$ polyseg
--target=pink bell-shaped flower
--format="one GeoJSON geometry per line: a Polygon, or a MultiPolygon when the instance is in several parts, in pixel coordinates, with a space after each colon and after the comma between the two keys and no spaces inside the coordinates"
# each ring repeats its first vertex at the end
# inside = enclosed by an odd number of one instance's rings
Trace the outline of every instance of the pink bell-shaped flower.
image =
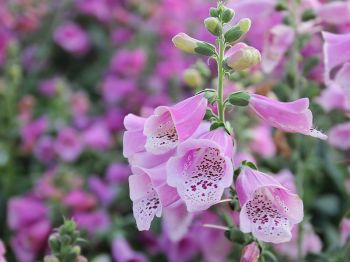
{"type": "Polygon", "coordinates": [[[255,114],[261,118],[265,122],[270,125],[274,127],[282,130],[286,132],[299,133],[311,136],[322,139],[327,139],[327,136],[316,129],[312,128],[312,122],[313,118],[312,113],[309,109],[309,99],[305,98],[299,99],[295,101],[291,102],[282,102],[275,100],[271,99],[267,97],[255,94],[251,94],[250,97],[249,106],[255,114]]]}
{"type": "Polygon", "coordinates": [[[154,110],[154,114],[149,117],[145,122],[143,132],[146,137],[146,143],[145,145],[146,151],[155,154],[164,154],[175,148],[179,143],[184,141],[190,137],[196,130],[202,121],[206,111],[207,105],[207,101],[204,96],[204,94],[200,94],[182,101],[174,106],[162,106],[158,107],[154,110]]]}
{"type": "Polygon", "coordinates": [[[232,137],[225,132],[222,127],[213,131],[208,132],[195,139],[190,139],[180,144],[178,147],[176,155],[169,160],[167,164],[167,182],[169,186],[175,187],[182,200],[185,202],[188,211],[200,211],[206,209],[220,201],[224,190],[232,184],[233,176],[233,171],[232,160],[234,149],[233,141],[232,137]]]}
{"type": "Polygon", "coordinates": [[[130,197],[133,202],[133,212],[139,230],[148,230],[152,221],[155,216],[160,217],[162,212],[162,208],[171,205],[179,199],[178,195],[175,189],[166,184],[166,165],[163,164],[156,167],[149,169],[137,167],[136,166],[132,167],[132,173],[134,174],[129,177],[129,181],[130,197]]]}
{"type": "Polygon", "coordinates": [[[277,180],[270,176],[246,166],[243,166],[241,172],[236,181],[236,189],[241,207],[240,218],[240,228],[242,232],[247,233],[251,232],[255,237],[264,242],[279,243],[290,241],[292,237],[291,231],[294,224],[300,223],[303,218],[303,202],[298,196],[280,184],[277,180]]]}

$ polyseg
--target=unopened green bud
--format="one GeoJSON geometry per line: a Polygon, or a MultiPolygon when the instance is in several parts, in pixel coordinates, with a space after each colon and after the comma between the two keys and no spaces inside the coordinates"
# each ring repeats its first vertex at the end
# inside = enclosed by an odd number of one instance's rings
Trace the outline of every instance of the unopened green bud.
{"type": "Polygon", "coordinates": [[[247,106],[249,103],[250,97],[248,93],[244,92],[236,92],[231,94],[230,94],[228,98],[228,102],[232,105],[241,106],[247,106]]]}
{"type": "Polygon", "coordinates": [[[204,21],[205,26],[209,32],[216,36],[217,36],[221,35],[222,31],[222,27],[219,20],[217,18],[213,17],[208,17],[210,18],[206,18],[204,21]]]}
{"type": "Polygon", "coordinates": [[[184,73],[184,82],[189,86],[193,88],[195,88],[199,87],[203,85],[203,80],[198,70],[191,68],[192,69],[187,69],[184,73]]]}
{"type": "Polygon", "coordinates": [[[235,14],[234,10],[229,8],[227,8],[223,11],[222,16],[222,21],[225,23],[227,23],[231,21],[235,14]]]}
{"type": "Polygon", "coordinates": [[[50,236],[48,241],[49,243],[49,245],[52,251],[57,252],[60,250],[61,244],[59,238],[61,237],[56,233],[50,236]]]}
{"type": "Polygon", "coordinates": [[[219,13],[217,8],[211,7],[209,11],[210,16],[213,17],[219,17],[219,13]]]}
{"type": "Polygon", "coordinates": [[[275,7],[276,11],[284,11],[288,10],[288,7],[286,3],[280,1],[278,2],[277,3],[275,7]]]}
{"type": "Polygon", "coordinates": [[[210,44],[193,38],[184,33],[180,33],[173,37],[172,41],[176,47],[185,52],[193,54],[199,54],[209,56],[211,56],[215,54],[215,48],[214,46],[210,44]]]}
{"type": "Polygon", "coordinates": [[[302,15],[302,21],[306,22],[307,21],[312,20],[316,18],[316,16],[312,9],[308,9],[304,11],[302,15]]]}
{"type": "Polygon", "coordinates": [[[227,31],[224,36],[227,43],[230,43],[235,42],[241,39],[242,36],[249,31],[251,24],[251,20],[247,18],[244,18],[239,21],[237,25],[227,31]]]}
{"type": "Polygon", "coordinates": [[[258,50],[243,43],[238,43],[231,49],[235,49],[224,61],[224,66],[232,69],[236,71],[240,71],[248,69],[260,63],[261,59],[261,55],[259,51],[258,50]]]}

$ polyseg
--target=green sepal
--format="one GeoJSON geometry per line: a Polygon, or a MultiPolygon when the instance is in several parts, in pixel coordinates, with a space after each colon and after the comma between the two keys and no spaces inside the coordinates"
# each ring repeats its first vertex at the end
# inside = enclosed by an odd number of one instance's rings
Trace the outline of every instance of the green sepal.
{"type": "Polygon", "coordinates": [[[230,228],[229,230],[225,231],[225,237],[229,240],[236,243],[244,245],[247,241],[246,240],[245,234],[241,231],[235,228],[230,228]]]}
{"type": "Polygon", "coordinates": [[[245,160],[243,162],[242,160],[242,165],[245,166],[249,167],[255,170],[258,170],[257,166],[253,163],[249,161],[245,160]]]}
{"type": "Polygon", "coordinates": [[[302,18],[301,16],[302,21],[306,22],[307,21],[312,20],[316,18],[316,16],[312,9],[309,9],[305,10],[302,14],[302,18]]]}
{"type": "Polygon", "coordinates": [[[213,45],[206,42],[199,42],[198,44],[197,42],[197,47],[193,50],[198,54],[207,56],[211,56],[215,54],[216,53],[215,48],[213,45]]]}
{"type": "Polygon", "coordinates": [[[244,33],[240,28],[239,25],[228,30],[224,35],[225,40],[227,43],[231,43],[236,41],[240,39],[244,33]]]}
{"type": "Polygon", "coordinates": [[[249,103],[250,97],[248,93],[240,91],[241,92],[237,92],[230,94],[227,100],[231,105],[240,106],[247,106],[249,103]]]}

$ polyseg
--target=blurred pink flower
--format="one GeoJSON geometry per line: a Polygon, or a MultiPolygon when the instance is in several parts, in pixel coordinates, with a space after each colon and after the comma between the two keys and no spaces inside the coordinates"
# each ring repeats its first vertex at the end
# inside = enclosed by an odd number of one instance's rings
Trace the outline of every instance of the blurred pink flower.
{"type": "Polygon", "coordinates": [[[251,94],[249,104],[249,106],[255,114],[261,118],[264,122],[272,126],[282,130],[286,132],[296,133],[300,133],[305,135],[309,135],[318,138],[323,139],[327,139],[327,136],[312,127],[312,120],[313,118],[312,113],[309,109],[309,98],[304,98],[291,102],[282,102],[275,100],[271,99],[267,97],[255,94],[251,94]]]}
{"type": "Polygon", "coordinates": [[[84,229],[85,230],[91,235],[95,234],[96,232],[106,230],[110,224],[111,223],[110,219],[108,215],[105,211],[102,210],[98,211],[100,210],[97,211],[76,213],[72,216],[74,220],[77,224],[80,229],[84,229]]]}
{"type": "Polygon", "coordinates": [[[55,158],[54,141],[52,137],[43,135],[45,136],[43,136],[40,137],[34,149],[34,154],[38,160],[39,159],[42,162],[46,164],[50,164],[53,160],[55,158]]]}
{"type": "Polygon", "coordinates": [[[268,158],[269,158],[275,155],[276,151],[276,147],[272,137],[272,131],[271,127],[265,124],[260,124],[252,129],[251,132],[251,141],[249,145],[252,151],[253,151],[263,157],[268,158]]]}
{"type": "Polygon", "coordinates": [[[106,113],[104,117],[104,121],[109,129],[113,132],[119,131],[119,130],[123,128],[123,120],[125,116],[125,112],[123,109],[119,108],[110,108],[106,113]]]}
{"type": "Polygon", "coordinates": [[[347,242],[349,238],[350,234],[350,218],[343,218],[340,225],[340,235],[341,239],[340,240],[342,245],[344,246],[347,242]]]}
{"type": "Polygon", "coordinates": [[[13,230],[20,230],[27,227],[32,224],[48,216],[48,208],[44,204],[44,203],[37,199],[30,197],[14,197],[9,200],[7,214],[8,215],[7,219],[9,228],[13,230]]]}
{"type": "MultiPolygon", "coordinates": [[[[307,223],[303,225],[304,233],[302,243],[302,256],[305,257],[309,253],[317,253],[321,252],[322,248],[322,243],[319,237],[314,231],[310,224],[307,223]]],[[[298,227],[293,227],[292,232],[292,238],[290,242],[278,244],[274,244],[274,249],[279,253],[286,256],[296,262],[298,258],[297,249],[298,251],[298,227]]]]}
{"type": "Polygon", "coordinates": [[[110,67],[112,72],[115,73],[128,77],[132,77],[142,73],[143,70],[146,62],[147,54],[141,49],[136,49],[134,50],[123,50],[117,51],[117,53],[113,56],[110,67]]]}
{"type": "Polygon", "coordinates": [[[270,176],[246,166],[244,166],[236,181],[236,189],[241,207],[240,218],[240,228],[242,232],[247,233],[251,232],[255,237],[264,242],[279,243],[290,241],[292,237],[291,231],[294,224],[300,223],[304,217],[303,208],[303,202],[298,196],[280,184],[277,180],[270,176]]]}
{"type": "Polygon", "coordinates": [[[114,261],[119,262],[131,262],[129,261],[138,262],[146,262],[147,260],[145,256],[140,253],[133,250],[132,249],[126,239],[120,236],[117,236],[113,241],[112,248],[112,252],[114,261]]]}
{"type": "Polygon", "coordinates": [[[73,128],[67,127],[66,128],[60,129],[57,137],[54,144],[54,148],[59,157],[63,160],[69,162],[71,162],[77,159],[81,152],[83,148],[82,142],[80,137],[78,133],[73,128]]]}
{"type": "Polygon", "coordinates": [[[108,0],[75,0],[76,4],[79,11],[86,15],[94,16],[102,22],[106,22],[110,20],[112,15],[111,10],[108,5],[108,0]]]}
{"type": "Polygon", "coordinates": [[[72,53],[74,55],[79,57],[85,55],[89,51],[90,47],[90,42],[89,38],[87,34],[79,25],[72,22],[66,22],[66,23],[58,27],[54,33],[53,37],[56,43],[68,52],[72,53]]]}
{"type": "Polygon", "coordinates": [[[117,189],[114,185],[108,184],[100,178],[96,176],[91,176],[88,180],[89,187],[92,192],[95,193],[99,200],[102,205],[105,206],[109,205],[117,195],[117,189]]]}
{"type": "Polygon", "coordinates": [[[329,143],[335,147],[340,148],[338,149],[345,150],[350,149],[350,122],[346,122],[346,123],[339,124],[335,126],[330,130],[329,137],[329,143]]]}
{"type": "Polygon", "coordinates": [[[108,167],[105,174],[106,178],[109,183],[119,183],[126,182],[131,172],[129,165],[121,163],[111,163],[108,167]]]}
{"type": "Polygon", "coordinates": [[[76,190],[66,194],[63,199],[63,203],[75,211],[84,211],[89,210],[95,207],[97,203],[97,199],[94,195],[87,192],[85,192],[81,190],[76,190]]]}
{"type": "Polygon", "coordinates": [[[15,254],[16,258],[18,262],[23,262],[36,261],[35,257],[36,258],[39,253],[44,252],[47,246],[47,240],[50,233],[52,229],[49,221],[43,218],[42,219],[30,225],[16,232],[16,233],[11,239],[11,247],[15,254]]]}
{"type": "Polygon", "coordinates": [[[78,91],[74,93],[73,93],[71,97],[70,98],[70,104],[74,115],[84,115],[89,111],[91,104],[90,106],[90,101],[87,94],[83,91],[78,91]]]}
{"type": "Polygon", "coordinates": [[[316,13],[317,17],[321,19],[324,22],[330,24],[337,25],[350,23],[350,3],[347,1],[341,2],[343,1],[335,1],[333,2],[325,3],[316,8],[316,13]]]}
{"type": "Polygon", "coordinates": [[[97,122],[84,131],[82,134],[83,143],[94,150],[103,151],[107,149],[111,146],[112,142],[112,137],[108,129],[103,123],[99,122],[97,122]]]}
{"type": "Polygon", "coordinates": [[[38,89],[40,93],[46,96],[51,97],[56,96],[58,93],[60,78],[58,77],[54,77],[52,78],[46,79],[39,82],[38,89]]]}
{"type": "Polygon", "coordinates": [[[33,149],[33,147],[37,141],[37,140],[48,127],[48,119],[44,116],[36,119],[29,123],[24,125],[21,129],[21,136],[23,143],[22,147],[23,146],[24,150],[28,151],[33,149]]]}
{"type": "Polygon", "coordinates": [[[171,157],[167,163],[167,183],[171,186],[176,188],[178,193],[187,206],[188,211],[192,212],[204,210],[217,203],[221,199],[224,189],[228,187],[232,184],[233,176],[233,171],[232,160],[234,151],[233,140],[222,127],[221,128],[205,133],[197,138],[189,139],[178,146],[175,156],[171,157]]]}
{"type": "Polygon", "coordinates": [[[2,240],[0,240],[0,262],[6,262],[5,253],[6,253],[6,249],[4,244],[2,240]]]}
{"type": "Polygon", "coordinates": [[[282,60],[285,54],[292,44],[294,40],[294,32],[292,28],[288,26],[279,24],[274,26],[270,31],[266,39],[262,53],[262,68],[265,73],[271,73],[279,64],[282,60]]]}
{"type": "Polygon", "coordinates": [[[111,104],[123,101],[123,100],[127,95],[136,90],[137,90],[137,87],[133,79],[121,79],[117,77],[109,75],[103,80],[103,81],[101,85],[103,98],[109,104],[111,104]]]}
{"type": "Polygon", "coordinates": [[[242,256],[241,254],[240,262],[257,262],[260,256],[260,250],[256,243],[257,242],[252,242],[244,247],[242,251],[242,256]]]}

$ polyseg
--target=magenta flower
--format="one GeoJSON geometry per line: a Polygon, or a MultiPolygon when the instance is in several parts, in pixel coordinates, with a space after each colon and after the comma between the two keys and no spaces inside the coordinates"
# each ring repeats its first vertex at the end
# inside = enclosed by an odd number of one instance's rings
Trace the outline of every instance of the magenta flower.
{"type": "Polygon", "coordinates": [[[84,144],[95,150],[99,151],[103,151],[110,147],[112,142],[112,138],[110,133],[108,129],[104,123],[102,122],[97,122],[91,126],[86,130],[84,132],[82,136],[82,141],[83,139],[84,144]]]}
{"type": "Polygon", "coordinates": [[[54,146],[56,152],[62,160],[69,162],[71,162],[77,159],[81,152],[83,148],[83,146],[79,134],[72,128],[66,127],[68,128],[61,129],[59,132],[56,140],[54,146]]]}
{"type": "Polygon", "coordinates": [[[253,128],[250,136],[251,140],[249,146],[251,149],[253,151],[265,158],[269,158],[274,156],[276,152],[276,148],[275,144],[273,140],[271,127],[265,124],[260,124],[253,128]]]}
{"type": "Polygon", "coordinates": [[[162,208],[170,205],[177,201],[179,197],[175,189],[166,184],[166,165],[163,164],[156,167],[149,169],[138,167],[132,167],[132,173],[134,174],[129,177],[129,181],[130,197],[133,202],[133,213],[139,230],[148,230],[152,221],[155,216],[160,217],[162,212],[162,208]]]}
{"type": "Polygon", "coordinates": [[[246,166],[241,169],[241,173],[238,177],[236,183],[236,189],[241,207],[240,218],[240,228],[242,232],[247,233],[251,232],[257,238],[265,242],[280,243],[290,241],[292,237],[291,230],[294,224],[301,222],[303,218],[303,202],[298,196],[283,186],[276,180],[272,177],[246,166]]]}
{"type": "Polygon", "coordinates": [[[79,25],[72,22],[68,22],[58,27],[54,33],[54,38],[55,42],[65,50],[77,56],[81,56],[86,54],[90,48],[90,42],[87,34],[79,25]]]}
{"type": "Polygon", "coordinates": [[[132,77],[136,76],[142,72],[144,68],[146,61],[147,55],[144,50],[140,49],[135,49],[137,50],[121,50],[116,53],[113,57],[111,63],[111,69],[113,73],[115,73],[128,77],[132,77]]]}
{"type": "Polygon", "coordinates": [[[249,106],[255,114],[257,114],[263,121],[272,126],[282,130],[286,132],[299,133],[315,137],[322,139],[327,139],[327,136],[313,128],[312,127],[312,118],[313,120],[312,112],[308,109],[309,105],[309,100],[306,98],[299,99],[295,101],[291,102],[282,102],[271,99],[267,97],[255,94],[251,94],[250,99],[249,106]]]}
{"type": "Polygon", "coordinates": [[[167,181],[169,185],[176,188],[178,193],[187,206],[188,211],[199,211],[204,210],[217,203],[221,199],[224,189],[228,187],[232,184],[233,172],[232,160],[234,149],[232,138],[221,128],[208,132],[195,139],[190,139],[180,144],[178,147],[176,155],[169,160],[167,164],[167,181]]]}
{"type": "Polygon", "coordinates": [[[97,200],[95,196],[89,193],[80,190],[76,190],[69,193],[64,197],[63,202],[66,205],[75,211],[83,211],[88,210],[96,206],[97,202],[97,200]]]}
{"type": "Polygon", "coordinates": [[[100,210],[102,211],[97,211],[87,212],[77,213],[73,215],[74,220],[77,222],[78,227],[83,229],[85,230],[91,235],[95,234],[98,231],[102,231],[106,229],[107,229],[110,224],[110,220],[108,214],[104,211],[100,210]]]}
{"type": "Polygon", "coordinates": [[[155,154],[163,154],[175,148],[179,143],[184,141],[192,135],[201,123],[205,114],[207,106],[207,101],[204,97],[204,94],[200,94],[189,98],[171,107],[165,106],[161,106],[156,108],[153,115],[152,115],[145,121],[143,134],[147,137],[145,147],[148,152],[155,154]]]}

